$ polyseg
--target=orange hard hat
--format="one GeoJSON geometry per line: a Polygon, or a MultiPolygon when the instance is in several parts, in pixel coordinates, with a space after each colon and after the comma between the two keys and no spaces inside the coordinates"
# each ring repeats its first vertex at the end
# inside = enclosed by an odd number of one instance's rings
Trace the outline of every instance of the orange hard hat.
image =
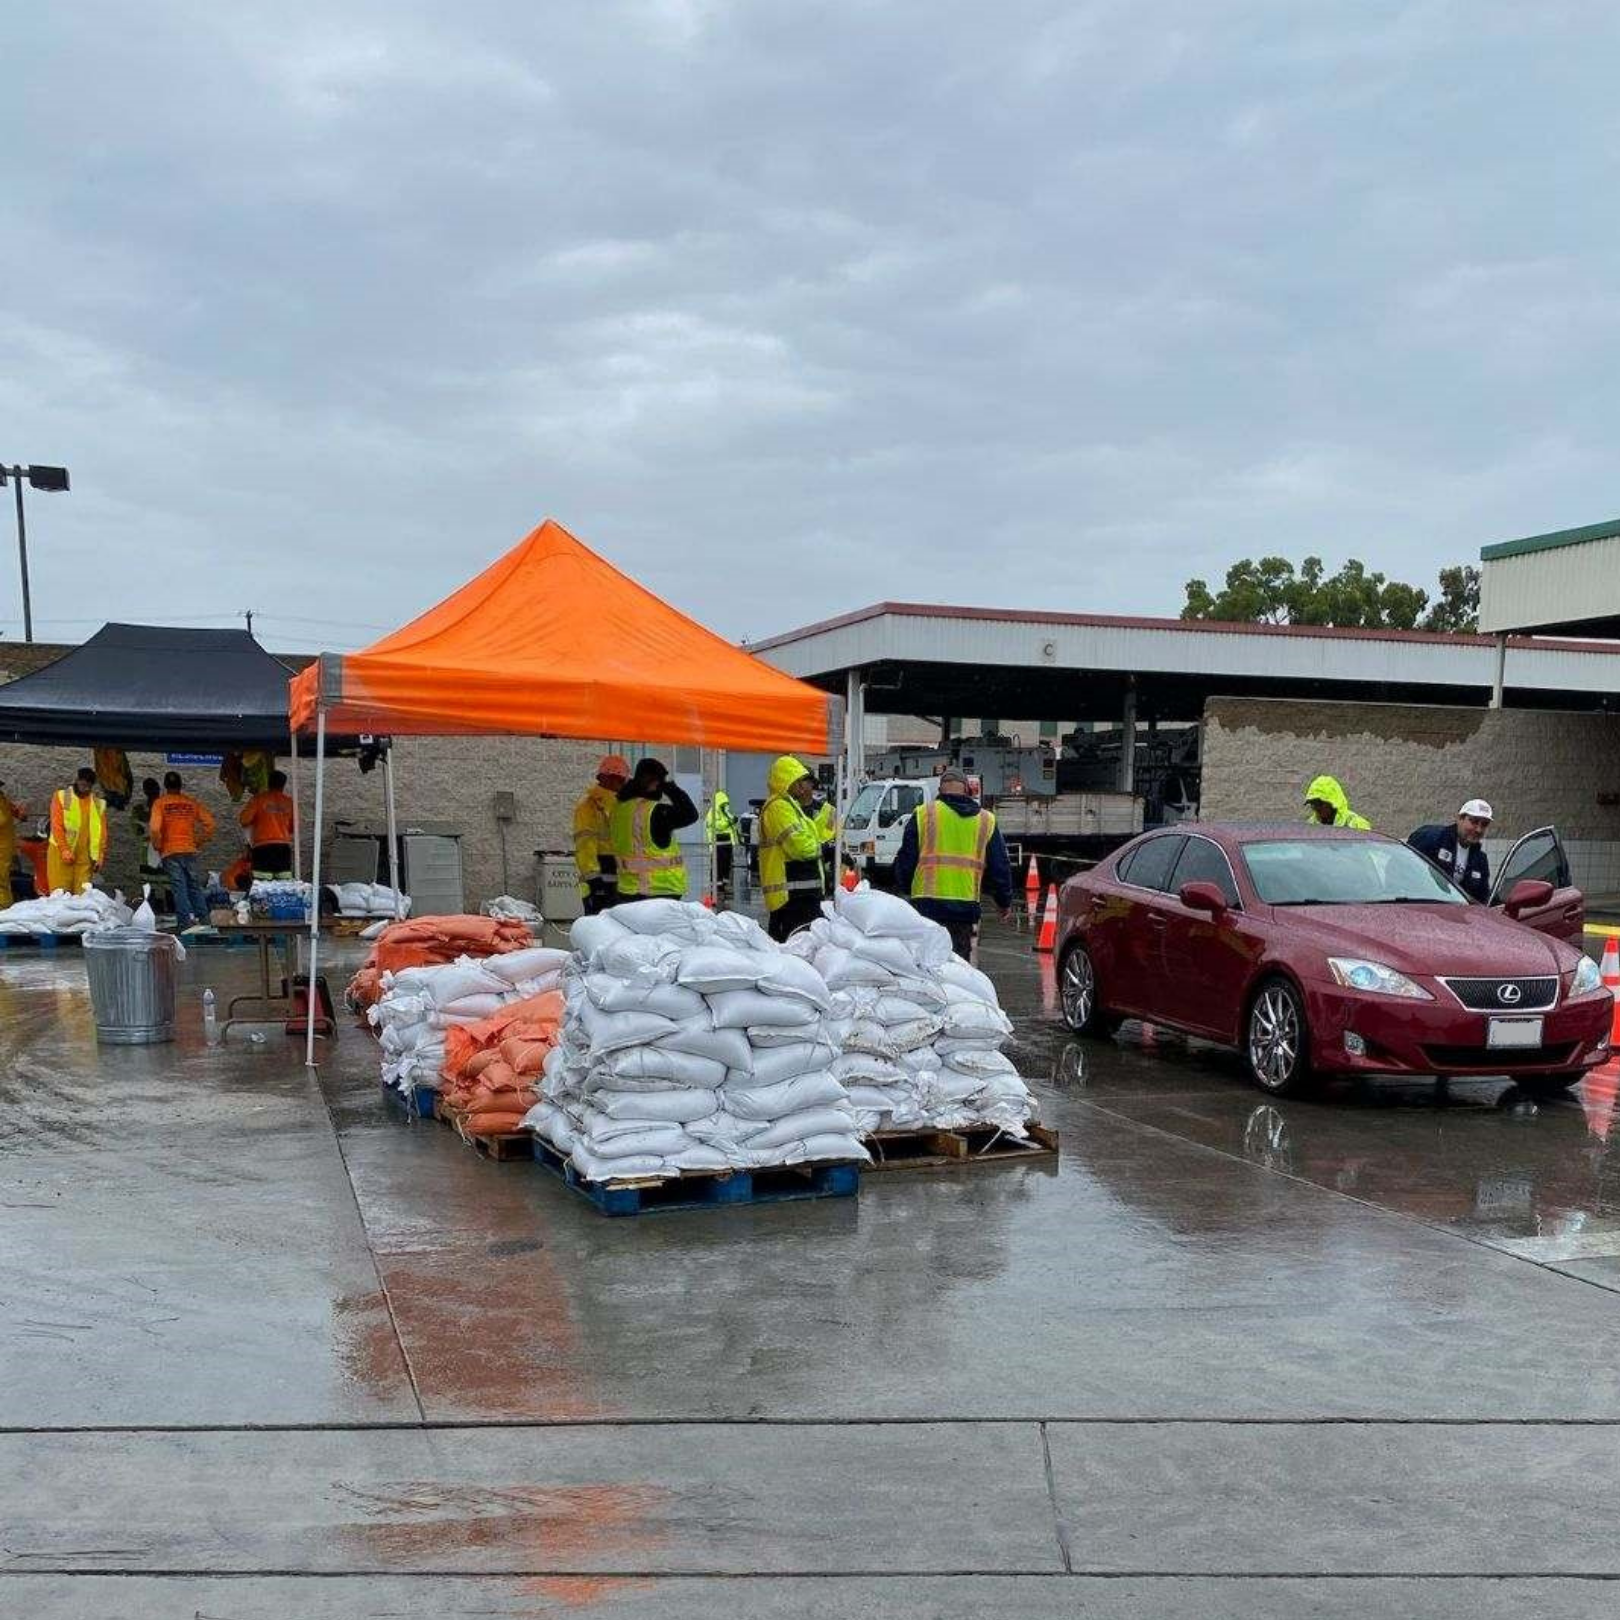
{"type": "Polygon", "coordinates": [[[631,774],[627,760],[622,756],[615,754],[602,756],[597,768],[597,776],[616,776],[627,780],[631,774]]]}

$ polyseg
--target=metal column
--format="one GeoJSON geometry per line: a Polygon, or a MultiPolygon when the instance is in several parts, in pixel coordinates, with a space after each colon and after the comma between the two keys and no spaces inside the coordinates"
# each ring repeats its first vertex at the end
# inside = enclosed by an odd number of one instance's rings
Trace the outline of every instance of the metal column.
{"type": "Polygon", "coordinates": [[[314,1056],[317,1001],[318,949],[320,912],[319,906],[321,875],[321,837],[324,807],[324,776],[326,725],[326,710],[322,707],[317,709],[314,822],[314,837],[312,855],[312,885],[309,971],[307,992],[306,1067],[316,1068],[314,1056]]]}
{"type": "Polygon", "coordinates": [[[1496,637],[1493,685],[1490,706],[1493,710],[1504,708],[1505,670],[1507,647],[1507,633],[1498,633],[1496,637]]]}
{"type": "Polygon", "coordinates": [[[383,757],[386,805],[386,827],[390,883],[394,893],[394,917],[397,922],[402,919],[403,914],[400,890],[399,847],[397,827],[394,777],[392,759],[393,738],[390,738],[383,757]]]}
{"type": "Polygon", "coordinates": [[[1118,789],[1122,792],[1129,793],[1134,791],[1134,770],[1136,746],[1137,695],[1134,683],[1126,690],[1122,720],[1118,789]]]}

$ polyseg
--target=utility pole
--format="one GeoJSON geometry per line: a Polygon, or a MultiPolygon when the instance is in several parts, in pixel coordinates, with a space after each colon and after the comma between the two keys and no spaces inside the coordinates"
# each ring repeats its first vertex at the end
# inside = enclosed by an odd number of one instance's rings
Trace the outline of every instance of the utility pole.
{"type": "Polygon", "coordinates": [[[37,490],[65,492],[70,488],[67,468],[35,465],[7,465],[0,462],[0,488],[10,478],[14,483],[25,642],[33,643],[31,600],[26,543],[26,525],[23,489],[24,478],[37,490]]]}
{"type": "Polygon", "coordinates": [[[244,610],[247,632],[251,637],[253,629],[254,610],[244,610]]]}

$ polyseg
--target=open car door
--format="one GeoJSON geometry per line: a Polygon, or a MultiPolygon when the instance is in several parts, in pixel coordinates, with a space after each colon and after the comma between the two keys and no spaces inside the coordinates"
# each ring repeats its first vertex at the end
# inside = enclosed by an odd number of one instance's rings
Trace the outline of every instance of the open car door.
{"type": "Polygon", "coordinates": [[[1518,840],[1501,863],[1488,904],[1499,908],[1516,884],[1527,879],[1544,881],[1552,885],[1554,894],[1546,905],[1522,911],[1516,919],[1525,925],[1580,947],[1583,943],[1585,916],[1584,894],[1572,885],[1567,858],[1554,827],[1535,829],[1518,840]]]}

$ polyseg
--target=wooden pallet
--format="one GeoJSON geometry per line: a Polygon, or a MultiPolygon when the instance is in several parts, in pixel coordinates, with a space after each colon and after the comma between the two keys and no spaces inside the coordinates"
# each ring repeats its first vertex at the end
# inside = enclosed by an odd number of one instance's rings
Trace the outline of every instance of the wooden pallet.
{"type": "Polygon", "coordinates": [[[868,1173],[881,1171],[956,1168],[986,1163],[1056,1159],[1060,1149],[1057,1130],[1031,1122],[1027,1141],[1012,1137],[991,1126],[954,1130],[921,1129],[881,1131],[863,1139],[872,1155],[868,1173]]]}
{"type": "Polygon", "coordinates": [[[534,1160],[606,1215],[617,1216],[858,1195],[860,1166],[846,1162],[820,1162],[750,1171],[688,1172],[665,1178],[643,1177],[602,1183],[588,1181],[546,1141],[531,1137],[534,1160]]]}
{"type": "Polygon", "coordinates": [[[460,1110],[446,1110],[447,1120],[464,1143],[471,1147],[481,1156],[496,1162],[504,1162],[517,1160],[528,1161],[532,1159],[532,1136],[527,1132],[480,1133],[472,1130],[460,1110]]]}

